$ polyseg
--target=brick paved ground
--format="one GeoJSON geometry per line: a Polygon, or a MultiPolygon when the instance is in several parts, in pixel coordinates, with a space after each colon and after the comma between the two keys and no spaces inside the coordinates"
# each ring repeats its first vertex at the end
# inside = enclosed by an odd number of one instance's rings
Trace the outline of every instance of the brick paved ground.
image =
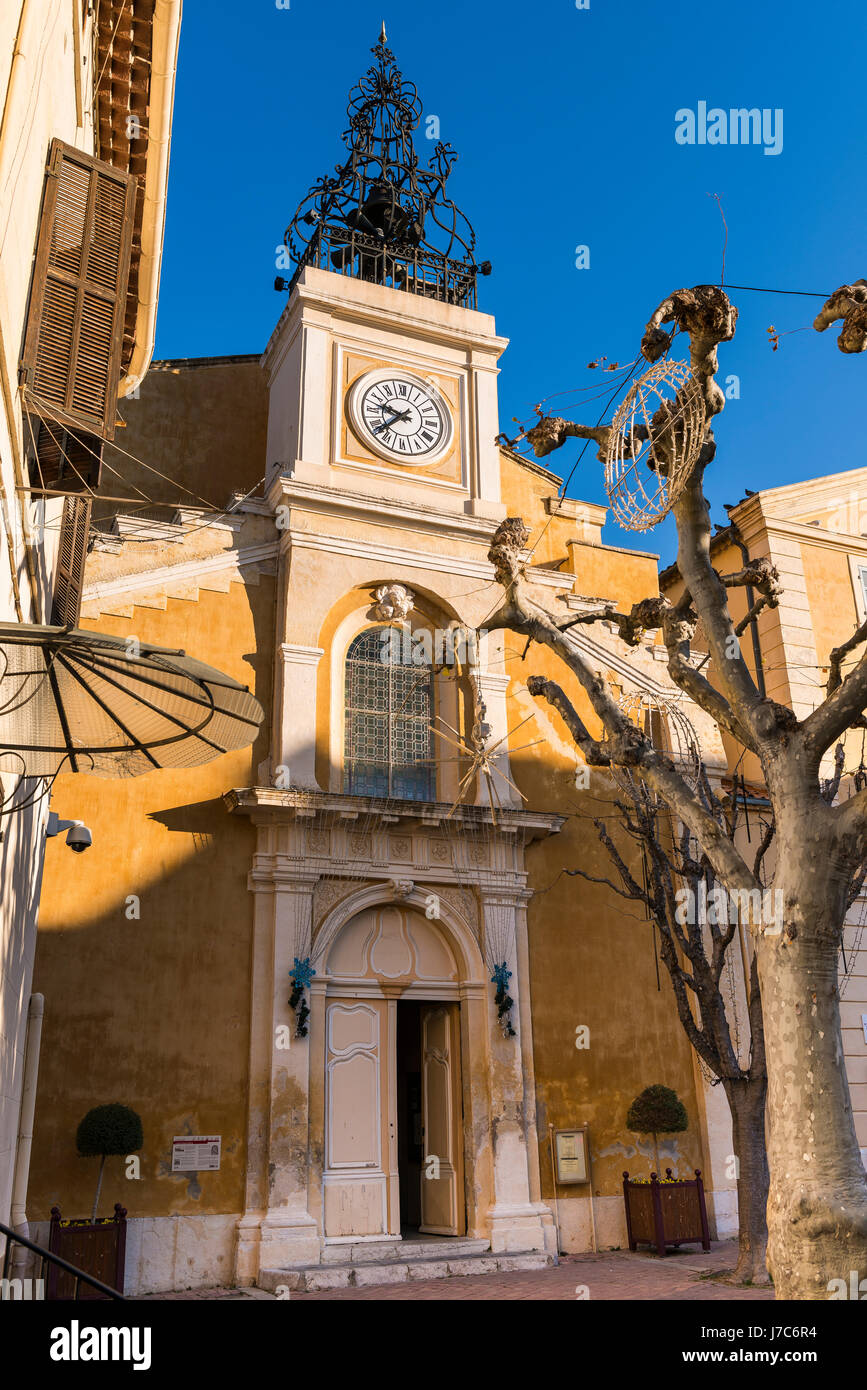
{"type": "MultiPolygon", "coordinates": [[[[699,1249],[670,1254],[664,1259],[645,1252],[612,1251],[597,1255],[562,1256],[558,1267],[518,1273],[460,1277],[293,1295],[290,1301],[351,1300],[392,1300],[575,1301],[577,1287],[588,1289],[590,1300],[704,1301],[709,1300],[765,1300],[774,1297],[768,1289],[735,1288],[706,1277],[734,1265],[736,1254],[735,1242],[719,1242],[706,1254],[699,1249]]],[[[273,1298],[261,1290],[220,1288],[148,1295],[143,1299],[226,1299],[232,1301],[273,1298]]]]}

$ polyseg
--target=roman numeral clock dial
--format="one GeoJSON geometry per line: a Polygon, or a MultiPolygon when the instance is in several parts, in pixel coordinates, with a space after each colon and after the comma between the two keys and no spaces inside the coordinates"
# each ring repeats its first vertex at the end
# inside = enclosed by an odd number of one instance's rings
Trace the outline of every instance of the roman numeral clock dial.
{"type": "Polygon", "coordinates": [[[387,370],[366,374],[353,384],[348,396],[348,413],[355,432],[368,449],[391,462],[401,462],[409,466],[427,465],[440,459],[450,447],[453,433],[452,415],[444,398],[432,383],[406,373],[387,370]]]}

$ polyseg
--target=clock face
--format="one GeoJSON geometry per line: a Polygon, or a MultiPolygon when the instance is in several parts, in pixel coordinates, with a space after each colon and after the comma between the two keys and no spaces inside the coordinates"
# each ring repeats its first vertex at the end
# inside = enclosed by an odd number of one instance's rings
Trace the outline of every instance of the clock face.
{"type": "Polygon", "coordinates": [[[386,369],[367,374],[356,382],[350,393],[349,410],[354,428],[366,446],[384,458],[413,466],[429,464],[442,456],[451,442],[453,429],[451,412],[436,386],[422,378],[402,372],[386,369]]]}

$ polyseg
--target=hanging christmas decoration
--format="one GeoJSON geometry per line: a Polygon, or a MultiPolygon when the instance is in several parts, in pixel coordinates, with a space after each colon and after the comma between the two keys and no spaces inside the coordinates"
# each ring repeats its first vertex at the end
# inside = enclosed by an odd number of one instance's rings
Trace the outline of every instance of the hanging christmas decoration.
{"type": "Polygon", "coordinates": [[[704,438],[706,410],[701,388],[685,363],[659,361],[632,385],[614,417],[605,445],[605,483],[611,507],[621,527],[641,531],[656,525],[669,511],[685,487],[697,460],[704,438]]]}
{"type": "Polygon", "coordinates": [[[290,976],[292,992],[288,1002],[290,1007],[296,1012],[296,1037],[306,1037],[308,1033],[307,1022],[310,1014],[310,1010],[305,998],[305,993],[308,989],[316,972],[313,967],[309,955],[300,960],[296,954],[290,976]]]}
{"type": "Polygon", "coordinates": [[[507,962],[503,961],[495,966],[491,981],[496,986],[495,999],[498,1015],[498,1020],[503,1030],[504,1038],[516,1037],[516,1032],[511,1022],[511,1012],[514,1002],[508,992],[508,982],[511,977],[512,973],[507,966],[507,962]]]}
{"type": "MultiPolygon", "coordinates": [[[[626,715],[650,740],[654,747],[668,756],[681,776],[694,791],[700,782],[702,762],[700,745],[695,728],[683,709],[679,696],[645,690],[625,693],[619,700],[619,706],[626,715]]],[[[631,794],[635,778],[629,768],[611,765],[611,775],[621,788],[631,794]]]]}

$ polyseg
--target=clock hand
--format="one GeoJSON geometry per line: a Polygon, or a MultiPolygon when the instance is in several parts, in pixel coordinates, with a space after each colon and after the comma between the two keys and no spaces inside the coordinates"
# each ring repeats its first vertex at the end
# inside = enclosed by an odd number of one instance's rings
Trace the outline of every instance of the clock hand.
{"type": "MultiPolygon", "coordinates": [[[[392,425],[397,419],[404,420],[409,418],[409,411],[395,412],[392,406],[391,418],[386,420],[384,417],[381,424],[375,428],[373,432],[376,433],[392,425]]],[[[383,416],[385,411],[385,406],[383,409],[383,416]]]]}

